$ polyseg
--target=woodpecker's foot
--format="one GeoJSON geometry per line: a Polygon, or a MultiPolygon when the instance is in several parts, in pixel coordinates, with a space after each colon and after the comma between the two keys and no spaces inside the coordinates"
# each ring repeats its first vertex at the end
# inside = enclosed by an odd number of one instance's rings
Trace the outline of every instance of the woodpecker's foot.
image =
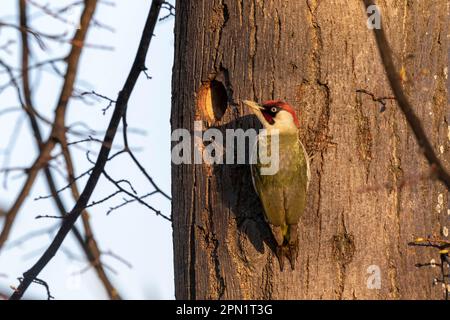
{"type": "Polygon", "coordinates": [[[277,257],[279,263],[280,269],[280,271],[283,271],[284,269],[284,248],[281,246],[277,246],[275,250],[275,253],[277,257]]]}

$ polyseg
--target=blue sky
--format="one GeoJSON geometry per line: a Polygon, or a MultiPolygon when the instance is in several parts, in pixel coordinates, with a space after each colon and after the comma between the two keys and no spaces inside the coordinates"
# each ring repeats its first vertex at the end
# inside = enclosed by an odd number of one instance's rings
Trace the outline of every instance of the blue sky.
{"type": "MultiPolygon", "coordinates": [[[[106,216],[107,208],[122,203],[120,196],[105,204],[91,209],[91,221],[101,249],[106,252],[110,250],[133,264],[131,269],[108,255],[104,257],[105,262],[115,270],[116,274],[109,272],[109,277],[125,299],[170,299],[174,298],[172,243],[172,232],[170,223],[156,216],[146,208],[136,204],[131,204],[106,216]]],[[[141,76],[128,106],[128,121],[130,126],[146,133],[131,135],[131,144],[136,148],[138,157],[161,188],[170,194],[170,129],[171,73],[173,58],[173,17],[158,24],[147,60],[151,81],[141,76]]],[[[76,86],[85,91],[92,90],[112,98],[116,97],[125,80],[133,60],[150,5],[150,0],[115,1],[115,7],[99,4],[96,16],[101,22],[114,28],[115,32],[94,28],[88,34],[88,43],[112,46],[115,50],[98,50],[87,47],[83,53],[76,86]]],[[[79,274],[86,266],[86,262],[75,259],[83,256],[73,237],[68,237],[64,244],[64,252],[59,252],[39,277],[48,282],[53,296],[58,299],[105,299],[107,296],[92,270],[79,274]],[[74,259],[68,252],[76,255],[74,259]]],[[[7,248],[0,253],[0,291],[11,291],[9,285],[17,285],[17,278],[32,265],[50,242],[50,236],[43,235],[18,246],[7,248]]],[[[31,231],[41,230],[53,226],[57,221],[49,219],[34,219],[37,215],[57,213],[51,200],[33,200],[37,197],[47,194],[47,187],[41,174],[26,203],[22,208],[12,232],[9,244],[31,231]]],[[[57,76],[47,71],[33,74],[34,101],[37,107],[47,117],[52,118],[61,83],[57,76]]],[[[104,116],[102,110],[108,103],[101,100],[89,105],[77,100],[72,100],[69,107],[68,124],[82,121],[97,130],[105,130],[111,115],[111,109],[104,116]]],[[[26,121],[22,121],[22,125],[8,166],[30,166],[36,155],[35,146],[26,121]]],[[[142,195],[153,190],[125,155],[107,165],[107,172],[116,178],[128,178],[142,195]]],[[[22,113],[14,112],[0,117],[0,150],[6,148],[11,134],[23,117],[22,113]]],[[[0,178],[0,206],[8,208],[15,197],[23,182],[23,177],[11,174],[6,190],[3,186],[3,174],[0,178]]],[[[30,15],[36,17],[32,26],[44,32],[59,34],[69,29],[55,19],[35,15],[37,10],[31,10],[30,15]]],[[[52,43],[44,51],[35,45],[33,49],[33,62],[67,54],[69,46],[52,43]]],[[[5,0],[0,5],[0,20],[16,24],[17,0],[5,0]]],[[[7,90],[0,95],[0,110],[18,105],[14,90],[7,90]]],[[[90,167],[83,150],[73,149],[77,173],[81,173],[90,167]]],[[[161,196],[156,196],[148,202],[170,216],[170,202],[161,196]]],[[[103,178],[91,200],[99,199],[115,190],[103,178]]],[[[0,33],[0,46],[11,38],[17,39],[17,31],[1,28],[0,33]]],[[[26,297],[33,298],[45,298],[45,289],[34,284],[26,297]]],[[[17,65],[18,57],[13,49],[11,54],[0,52],[1,59],[17,65]]],[[[69,193],[63,193],[69,208],[73,203],[69,193]]],[[[5,156],[0,155],[0,166],[5,166],[5,156]]],[[[73,21],[77,21],[79,10],[72,13],[73,21]]],[[[64,186],[64,180],[56,173],[60,186],[64,186]]],[[[0,74],[0,85],[5,82],[4,74],[0,74]]],[[[83,187],[85,180],[79,180],[79,188],[83,187]]],[[[48,127],[42,123],[43,131],[48,132],[48,127]]],[[[57,1],[60,6],[70,1],[57,1]]],[[[114,143],[121,146],[120,137],[114,143]]],[[[95,149],[99,146],[92,143],[91,148],[95,149]]],[[[49,1],[37,1],[45,5],[49,1]]]]}

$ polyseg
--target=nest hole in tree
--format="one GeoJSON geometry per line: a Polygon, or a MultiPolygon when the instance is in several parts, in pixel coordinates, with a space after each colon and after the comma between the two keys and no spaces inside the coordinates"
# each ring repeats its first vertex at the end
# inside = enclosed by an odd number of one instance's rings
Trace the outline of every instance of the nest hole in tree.
{"type": "Polygon", "coordinates": [[[228,101],[227,92],[224,86],[220,81],[213,80],[203,84],[200,89],[198,95],[197,106],[201,113],[202,117],[210,123],[213,123],[221,119],[225,113],[228,105],[228,101]]]}

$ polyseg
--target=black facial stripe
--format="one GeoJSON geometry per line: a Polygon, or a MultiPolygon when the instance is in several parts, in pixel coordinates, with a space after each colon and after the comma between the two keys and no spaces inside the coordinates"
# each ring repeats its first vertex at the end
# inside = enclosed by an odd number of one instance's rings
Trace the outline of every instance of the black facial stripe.
{"type": "Polygon", "coordinates": [[[263,112],[271,116],[271,117],[275,117],[278,112],[279,112],[281,108],[279,107],[275,106],[271,105],[273,106],[264,106],[264,108],[263,112]]]}

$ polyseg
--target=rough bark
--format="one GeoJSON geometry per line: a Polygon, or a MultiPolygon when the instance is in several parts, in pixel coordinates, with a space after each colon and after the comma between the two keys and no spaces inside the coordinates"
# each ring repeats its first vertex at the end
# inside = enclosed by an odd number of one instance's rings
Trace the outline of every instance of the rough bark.
{"type": "MultiPolygon", "coordinates": [[[[372,31],[367,28],[365,11],[360,0],[294,1],[270,0],[184,0],[177,2],[173,83],[172,129],[185,128],[192,131],[194,120],[204,120],[205,128],[247,128],[257,126],[256,122],[238,102],[242,99],[261,100],[281,98],[295,106],[301,122],[301,137],[313,158],[312,175],[307,208],[300,222],[300,252],[296,270],[280,271],[270,243],[270,235],[262,215],[261,205],[252,187],[249,169],[247,165],[173,165],[172,176],[175,282],[177,298],[192,299],[440,299],[444,296],[442,286],[432,286],[433,278],[439,276],[439,268],[417,268],[414,264],[440,260],[438,253],[430,249],[407,246],[414,238],[432,235],[444,238],[443,227],[450,227],[447,210],[447,191],[439,182],[419,177],[430,170],[394,100],[385,99],[386,111],[380,112],[382,105],[376,98],[392,96],[376,47],[372,31]],[[197,105],[201,86],[212,80],[223,83],[229,100],[222,118],[211,121],[197,105]],[[368,289],[368,268],[377,265],[381,272],[381,289],[368,289]]],[[[405,74],[404,88],[445,166],[449,169],[450,139],[450,122],[448,64],[450,57],[449,18],[450,10],[447,0],[421,1],[378,1],[399,71],[405,74]]]]}

